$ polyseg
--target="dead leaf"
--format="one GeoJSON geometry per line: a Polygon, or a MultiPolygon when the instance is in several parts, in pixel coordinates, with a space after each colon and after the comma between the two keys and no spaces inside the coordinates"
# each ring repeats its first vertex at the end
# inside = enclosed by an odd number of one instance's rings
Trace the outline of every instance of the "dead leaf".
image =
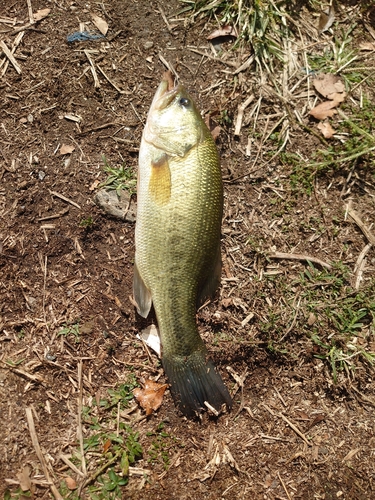
{"type": "Polygon", "coordinates": [[[345,99],[347,95],[345,92],[335,92],[333,93],[328,95],[328,98],[333,100],[336,104],[343,102],[345,99]]]}
{"type": "Polygon", "coordinates": [[[134,389],[133,393],[135,397],[138,401],[143,409],[145,409],[147,416],[150,415],[160,407],[162,403],[163,396],[168,384],[160,384],[148,378],[145,383],[143,389],[134,389]]]}
{"type": "Polygon", "coordinates": [[[111,445],[112,444],[110,439],[109,439],[104,443],[103,448],[103,454],[107,452],[111,445]]]}
{"type": "Polygon", "coordinates": [[[327,98],[333,99],[330,94],[344,92],[345,88],[344,84],[342,82],[338,76],[331,74],[325,74],[323,73],[314,78],[313,83],[315,89],[322,95],[327,98]]]}
{"type": "Polygon", "coordinates": [[[98,16],[92,13],[91,15],[92,17],[93,22],[95,25],[104,36],[106,35],[108,30],[108,26],[107,22],[98,16]]]}
{"type": "Polygon", "coordinates": [[[16,474],[19,481],[22,491],[29,491],[31,488],[30,469],[28,466],[25,466],[20,473],[16,474]]]}
{"type": "Polygon", "coordinates": [[[97,179],[90,185],[89,190],[92,191],[93,191],[100,185],[101,181],[97,179]]]}
{"type": "MultiPolygon", "coordinates": [[[[328,139],[332,138],[333,136],[336,132],[332,127],[329,122],[320,122],[317,127],[322,133],[325,138],[328,139]]],[[[308,324],[309,324],[310,317],[309,315],[308,324]]]]}
{"type": "Polygon", "coordinates": [[[323,120],[327,118],[328,117],[332,117],[336,112],[336,110],[334,109],[337,105],[337,103],[333,101],[326,101],[322,103],[321,103],[314,108],[310,111],[310,115],[319,120],[323,120]]]}
{"type": "Polygon", "coordinates": [[[71,145],[69,145],[63,144],[60,148],[59,153],[60,151],[60,155],[71,154],[75,149],[75,147],[71,145]]]}
{"type": "Polygon", "coordinates": [[[368,51],[375,51],[375,44],[370,42],[365,42],[359,45],[359,50],[368,51]]]}
{"type": "Polygon", "coordinates": [[[220,126],[213,121],[210,115],[207,115],[205,118],[205,122],[210,131],[213,138],[216,141],[220,134],[222,129],[221,128],[220,126]]]}
{"type": "Polygon", "coordinates": [[[43,19],[48,16],[51,10],[52,9],[47,8],[45,9],[41,9],[34,13],[33,12],[33,17],[35,21],[39,21],[43,19]]]}
{"type": "Polygon", "coordinates": [[[335,19],[335,12],[333,7],[332,4],[327,12],[322,12],[319,19],[319,24],[318,29],[320,33],[322,33],[327,30],[331,27],[335,19]]]}
{"type": "Polygon", "coordinates": [[[330,95],[331,98],[332,96],[332,100],[321,103],[314,108],[310,111],[310,115],[319,120],[323,120],[328,117],[332,117],[336,112],[335,107],[346,98],[346,93],[335,93],[330,95]]]}
{"type": "Polygon", "coordinates": [[[69,490],[73,490],[77,488],[77,484],[75,480],[72,478],[68,476],[64,478],[64,480],[69,490]]]}
{"type": "Polygon", "coordinates": [[[207,40],[211,40],[217,38],[226,36],[230,36],[237,37],[238,35],[236,30],[234,26],[226,25],[221,28],[214,31],[209,35],[207,36],[207,40]]]}

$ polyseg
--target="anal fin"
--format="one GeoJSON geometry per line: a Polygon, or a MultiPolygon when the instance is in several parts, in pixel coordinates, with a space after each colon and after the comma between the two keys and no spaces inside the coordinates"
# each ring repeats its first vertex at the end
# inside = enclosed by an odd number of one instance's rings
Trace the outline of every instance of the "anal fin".
{"type": "Polygon", "coordinates": [[[134,266],[133,289],[133,293],[135,301],[137,305],[137,311],[142,317],[146,318],[148,315],[151,308],[152,302],[152,298],[150,290],[146,286],[139,272],[136,263],[134,266]]]}

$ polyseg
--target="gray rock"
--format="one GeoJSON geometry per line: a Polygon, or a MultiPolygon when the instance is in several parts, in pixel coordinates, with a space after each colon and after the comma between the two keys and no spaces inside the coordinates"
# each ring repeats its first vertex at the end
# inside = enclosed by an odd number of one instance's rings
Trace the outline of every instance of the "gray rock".
{"type": "Polygon", "coordinates": [[[136,216],[136,204],[130,195],[128,191],[124,190],[119,191],[102,189],[95,194],[94,202],[108,214],[117,218],[131,222],[135,222],[136,216]]]}

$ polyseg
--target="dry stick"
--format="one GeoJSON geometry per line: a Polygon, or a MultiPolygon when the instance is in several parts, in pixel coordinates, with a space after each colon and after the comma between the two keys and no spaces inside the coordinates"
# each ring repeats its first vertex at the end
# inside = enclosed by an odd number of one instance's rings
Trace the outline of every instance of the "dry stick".
{"type": "Polygon", "coordinates": [[[96,71],[93,61],[87,49],[84,49],[84,52],[89,62],[92,74],[94,81],[94,88],[100,88],[100,84],[96,71]]]}
{"type": "Polygon", "coordinates": [[[190,51],[198,54],[202,56],[206,57],[210,59],[221,63],[225,65],[230,66],[237,68],[237,63],[235,63],[231,61],[225,61],[219,58],[212,56],[211,55],[200,51],[194,48],[189,48],[190,51]]]}
{"type": "Polygon", "coordinates": [[[82,397],[83,393],[82,376],[82,360],[80,360],[78,364],[78,381],[79,387],[78,410],[78,426],[77,433],[79,438],[81,457],[82,471],[85,476],[87,475],[86,462],[84,452],[83,440],[82,423],[82,397]]]}
{"type": "Polygon", "coordinates": [[[242,127],[243,115],[245,110],[254,99],[254,95],[252,94],[240,105],[238,107],[238,112],[236,120],[234,135],[237,136],[241,135],[240,134],[241,128],[242,127]]]}
{"type": "Polygon", "coordinates": [[[286,494],[288,498],[288,500],[291,500],[291,498],[287,489],[279,473],[280,472],[277,472],[278,476],[279,479],[286,494]]]}
{"type": "Polygon", "coordinates": [[[47,267],[47,260],[48,258],[46,254],[45,258],[43,263],[43,258],[42,254],[39,254],[39,257],[41,269],[43,273],[43,298],[42,302],[43,314],[45,325],[48,332],[49,328],[47,322],[46,312],[45,308],[46,290],[47,267]]]}
{"type": "Polygon", "coordinates": [[[36,432],[31,408],[26,408],[26,415],[30,434],[33,445],[38,458],[42,466],[44,474],[49,484],[50,489],[52,493],[56,500],[64,500],[57,489],[55,485],[53,484],[52,479],[48,470],[47,464],[41,450],[38,440],[36,432]]]}
{"type": "Polygon", "coordinates": [[[332,266],[318,258],[310,256],[303,254],[293,254],[278,252],[274,252],[272,253],[267,255],[267,257],[274,259],[285,259],[290,260],[307,261],[318,264],[323,267],[324,267],[329,270],[332,269],[332,266]]]}
{"type": "MultiPolygon", "coordinates": [[[[69,203],[79,209],[81,209],[80,205],[79,205],[73,201],[63,195],[59,193],[54,191],[50,191],[50,195],[51,194],[59,198],[68,203],[69,203]]],[[[39,220],[41,220],[40,218],[39,220]]]]}
{"type": "Polygon", "coordinates": [[[368,243],[363,249],[359,255],[354,268],[355,282],[355,289],[358,290],[359,288],[363,273],[365,266],[365,257],[372,247],[372,243],[368,243]]]}
{"type": "Polygon", "coordinates": [[[27,0],[28,11],[29,15],[29,19],[31,26],[35,22],[32,9],[31,0],[27,0]]]}
{"type": "Polygon", "coordinates": [[[278,417],[279,415],[294,431],[308,446],[312,446],[312,443],[308,441],[308,440],[304,434],[291,422],[281,413],[278,413],[278,417]]]}
{"type": "Polygon", "coordinates": [[[371,232],[369,229],[363,222],[355,210],[348,206],[347,208],[347,212],[348,214],[358,226],[371,245],[375,245],[375,237],[371,232]]]}
{"type": "Polygon", "coordinates": [[[165,66],[169,71],[175,75],[177,82],[179,79],[179,78],[178,74],[172,65],[163,57],[161,53],[159,53],[158,56],[160,60],[165,66]]]}
{"type": "Polygon", "coordinates": [[[81,485],[78,491],[79,498],[81,498],[81,493],[84,488],[88,485],[93,482],[109,467],[114,463],[116,462],[123,452],[122,450],[118,450],[112,458],[93,472],[90,477],[85,480],[81,485]]]}
{"type": "Polygon", "coordinates": [[[301,299],[299,297],[298,303],[296,308],[294,317],[291,324],[290,325],[284,334],[280,339],[278,342],[282,342],[290,332],[293,328],[296,322],[300,306],[301,299]]]}
{"type": "Polygon", "coordinates": [[[158,5],[158,9],[167,27],[168,31],[172,34],[173,34],[173,28],[169,23],[167,19],[166,15],[163,9],[159,3],[158,5]]]}
{"type": "Polygon", "coordinates": [[[4,41],[1,40],[0,42],[0,46],[2,49],[4,53],[11,63],[19,75],[20,73],[21,75],[21,69],[17,62],[12,53],[8,48],[4,41]]]}
{"type": "MultiPolygon", "coordinates": [[[[25,33],[24,31],[21,31],[17,36],[14,41],[12,48],[11,53],[14,54],[22,39],[25,33]]],[[[4,76],[7,70],[9,64],[9,60],[5,58],[0,63],[0,69],[4,64],[4,67],[2,71],[1,76],[4,76]]]]}
{"type": "Polygon", "coordinates": [[[100,72],[109,83],[116,89],[119,94],[127,94],[127,91],[123,91],[119,89],[117,85],[110,79],[101,67],[97,64],[97,67],[100,72]]]}
{"type": "Polygon", "coordinates": [[[74,472],[82,477],[84,477],[84,476],[83,472],[76,467],[69,459],[68,457],[62,454],[60,454],[58,458],[60,458],[67,466],[71,468],[74,472]]]}
{"type": "Polygon", "coordinates": [[[369,243],[365,246],[359,255],[355,265],[354,271],[355,277],[355,282],[354,286],[357,291],[359,289],[365,265],[365,258],[367,254],[370,250],[375,244],[375,237],[367,226],[363,222],[357,212],[348,205],[347,208],[347,213],[357,225],[365,236],[369,243]]]}

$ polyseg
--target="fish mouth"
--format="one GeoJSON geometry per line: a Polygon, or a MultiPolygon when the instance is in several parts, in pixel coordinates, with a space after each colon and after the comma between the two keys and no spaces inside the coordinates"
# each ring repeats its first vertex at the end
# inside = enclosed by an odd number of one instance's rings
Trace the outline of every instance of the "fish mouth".
{"type": "Polygon", "coordinates": [[[162,80],[157,90],[153,100],[152,106],[152,110],[160,111],[168,107],[173,100],[180,89],[180,86],[175,86],[174,78],[171,72],[169,70],[163,74],[162,80]]]}

